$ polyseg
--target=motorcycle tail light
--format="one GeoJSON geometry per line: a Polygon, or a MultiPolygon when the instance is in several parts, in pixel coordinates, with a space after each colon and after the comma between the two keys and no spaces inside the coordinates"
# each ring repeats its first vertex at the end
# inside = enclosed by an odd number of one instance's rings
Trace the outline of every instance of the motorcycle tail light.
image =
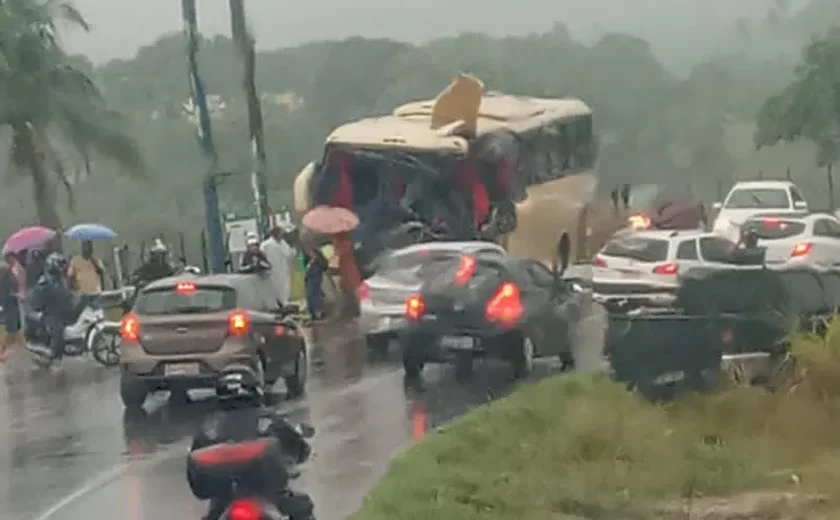
{"type": "Polygon", "coordinates": [[[236,311],[230,313],[228,320],[228,335],[234,337],[239,337],[246,336],[250,330],[250,318],[248,314],[242,311],[236,311]]]}
{"type": "Polygon", "coordinates": [[[412,295],[406,299],[405,312],[407,318],[412,321],[419,321],[422,317],[425,311],[425,301],[418,295],[412,295]]]}
{"type": "Polygon", "coordinates": [[[227,518],[230,520],[261,520],[262,516],[262,505],[258,500],[247,498],[249,499],[237,499],[233,501],[228,509],[228,513],[227,518]]]}

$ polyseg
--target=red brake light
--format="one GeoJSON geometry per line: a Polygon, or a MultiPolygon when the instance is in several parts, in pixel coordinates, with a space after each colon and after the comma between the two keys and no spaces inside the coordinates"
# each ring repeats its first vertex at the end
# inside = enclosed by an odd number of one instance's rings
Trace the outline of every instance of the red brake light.
{"type": "Polygon", "coordinates": [[[234,311],[229,315],[228,322],[228,333],[230,336],[237,337],[244,336],[248,334],[250,330],[250,318],[247,313],[240,311],[234,311]]]}
{"type": "Polygon", "coordinates": [[[233,501],[228,509],[227,519],[231,520],[261,520],[262,516],[262,505],[257,501],[253,499],[238,499],[233,501]]]}
{"type": "Polygon", "coordinates": [[[135,343],[139,341],[139,322],[134,314],[129,313],[122,318],[120,329],[121,338],[124,343],[135,343]]]}
{"type": "Polygon", "coordinates": [[[262,456],[267,450],[272,441],[270,440],[259,439],[259,440],[246,441],[235,443],[223,443],[214,445],[194,451],[190,454],[190,458],[199,466],[208,467],[227,465],[245,464],[262,456]]]}
{"type": "Polygon", "coordinates": [[[677,274],[679,265],[676,263],[669,263],[665,264],[662,264],[655,267],[652,272],[655,274],[668,275],[673,275],[677,274]]]}
{"type": "Polygon", "coordinates": [[[518,323],[524,312],[521,300],[520,291],[514,283],[510,282],[506,282],[502,284],[488,303],[485,310],[485,317],[489,322],[496,323],[507,328],[512,327],[518,323]]]}
{"type": "Polygon", "coordinates": [[[807,256],[811,252],[812,248],[812,243],[808,242],[802,242],[796,244],[793,248],[791,254],[791,258],[803,257],[807,256]]]}
{"type": "Polygon", "coordinates": [[[595,256],[593,260],[592,265],[595,267],[607,267],[606,261],[601,257],[599,256],[595,256]]]}
{"type": "Polygon", "coordinates": [[[464,255],[460,259],[460,265],[455,275],[455,286],[461,286],[466,285],[473,276],[476,268],[476,262],[475,257],[464,255]]]}
{"type": "Polygon", "coordinates": [[[370,293],[369,286],[364,281],[357,287],[356,292],[357,298],[359,301],[366,300],[370,300],[370,293]]]}
{"type": "Polygon", "coordinates": [[[178,282],[175,287],[175,291],[180,294],[188,294],[196,291],[196,287],[193,283],[187,282],[178,282]]]}
{"type": "Polygon", "coordinates": [[[408,319],[414,321],[418,321],[423,315],[425,311],[425,304],[422,298],[418,295],[412,295],[406,299],[405,315],[408,319]]]}

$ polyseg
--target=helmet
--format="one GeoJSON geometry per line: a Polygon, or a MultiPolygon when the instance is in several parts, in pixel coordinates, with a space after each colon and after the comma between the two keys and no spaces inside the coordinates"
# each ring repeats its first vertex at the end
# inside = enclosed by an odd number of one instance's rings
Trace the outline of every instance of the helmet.
{"type": "Polygon", "coordinates": [[[228,367],[223,370],[216,383],[215,387],[217,396],[220,400],[227,401],[237,400],[238,401],[251,401],[256,404],[261,402],[264,394],[262,384],[254,370],[250,366],[237,364],[228,367]]]}
{"type": "Polygon", "coordinates": [[[201,275],[201,269],[196,266],[190,265],[188,265],[183,268],[184,273],[188,274],[197,275],[201,275]]]}
{"type": "Polygon", "coordinates": [[[168,249],[165,245],[160,238],[156,238],[152,244],[149,249],[149,253],[154,254],[164,254],[168,253],[168,249]]]}
{"type": "Polygon", "coordinates": [[[246,237],[246,246],[259,246],[259,239],[257,235],[253,233],[249,233],[246,237]]]}
{"type": "Polygon", "coordinates": [[[44,271],[49,274],[54,275],[63,275],[67,270],[67,260],[65,256],[57,252],[53,252],[46,258],[44,266],[44,271]]]}

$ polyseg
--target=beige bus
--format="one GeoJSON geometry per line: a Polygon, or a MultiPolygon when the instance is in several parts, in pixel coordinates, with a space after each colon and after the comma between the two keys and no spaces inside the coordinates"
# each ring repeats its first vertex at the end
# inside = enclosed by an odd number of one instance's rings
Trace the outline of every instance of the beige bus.
{"type": "MultiPolygon", "coordinates": [[[[484,91],[482,83],[474,77],[460,74],[436,99],[408,103],[397,108],[389,115],[362,119],[338,127],[327,138],[324,156],[317,167],[311,163],[299,174],[294,186],[296,211],[304,213],[319,196],[313,192],[314,179],[336,153],[354,154],[347,168],[354,195],[353,205],[382,196],[383,171],[393,171],[420,163],[421,169],[438,171],[445,180],[448,172],[466,163],[481,171],[484,179],[498,179],[515,204],[516,228],[501,240],[510,253],[539,260],[551,267],[587,257],[599,244],[587,244],[588,229],[587,218],[597,185],[596,175],[597,147],[591,109],[583,101],[573,98],[551,99],[522,97],[484,91]],[[400,158],[394,163],[377,164],[377,158],[388,158],[394,154],[400,158]]],[[[467,195],[461,189],[444,187],[437,192],[447,196],[467,195]]]]}

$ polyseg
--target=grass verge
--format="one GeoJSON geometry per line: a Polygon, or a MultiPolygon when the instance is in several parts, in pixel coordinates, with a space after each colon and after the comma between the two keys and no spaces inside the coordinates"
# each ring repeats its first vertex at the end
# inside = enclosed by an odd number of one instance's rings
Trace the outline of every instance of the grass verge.
{"type": "Polygon", "coordinates": [[[703,518],[707,519],[840,518],[836,500],[840,471],[840,326],[827,342],[814,338],[797,338],[794,349],[798,362],[797,377],[774,394],[757,388],[734,388],[665,405],[650,405],[602,375],[582,374],[555,377],[522,388],[506,398],[479,408],[398,456],[352,520],[445,519],[519,520],[570,519],[626,520],[703,518]]]}

